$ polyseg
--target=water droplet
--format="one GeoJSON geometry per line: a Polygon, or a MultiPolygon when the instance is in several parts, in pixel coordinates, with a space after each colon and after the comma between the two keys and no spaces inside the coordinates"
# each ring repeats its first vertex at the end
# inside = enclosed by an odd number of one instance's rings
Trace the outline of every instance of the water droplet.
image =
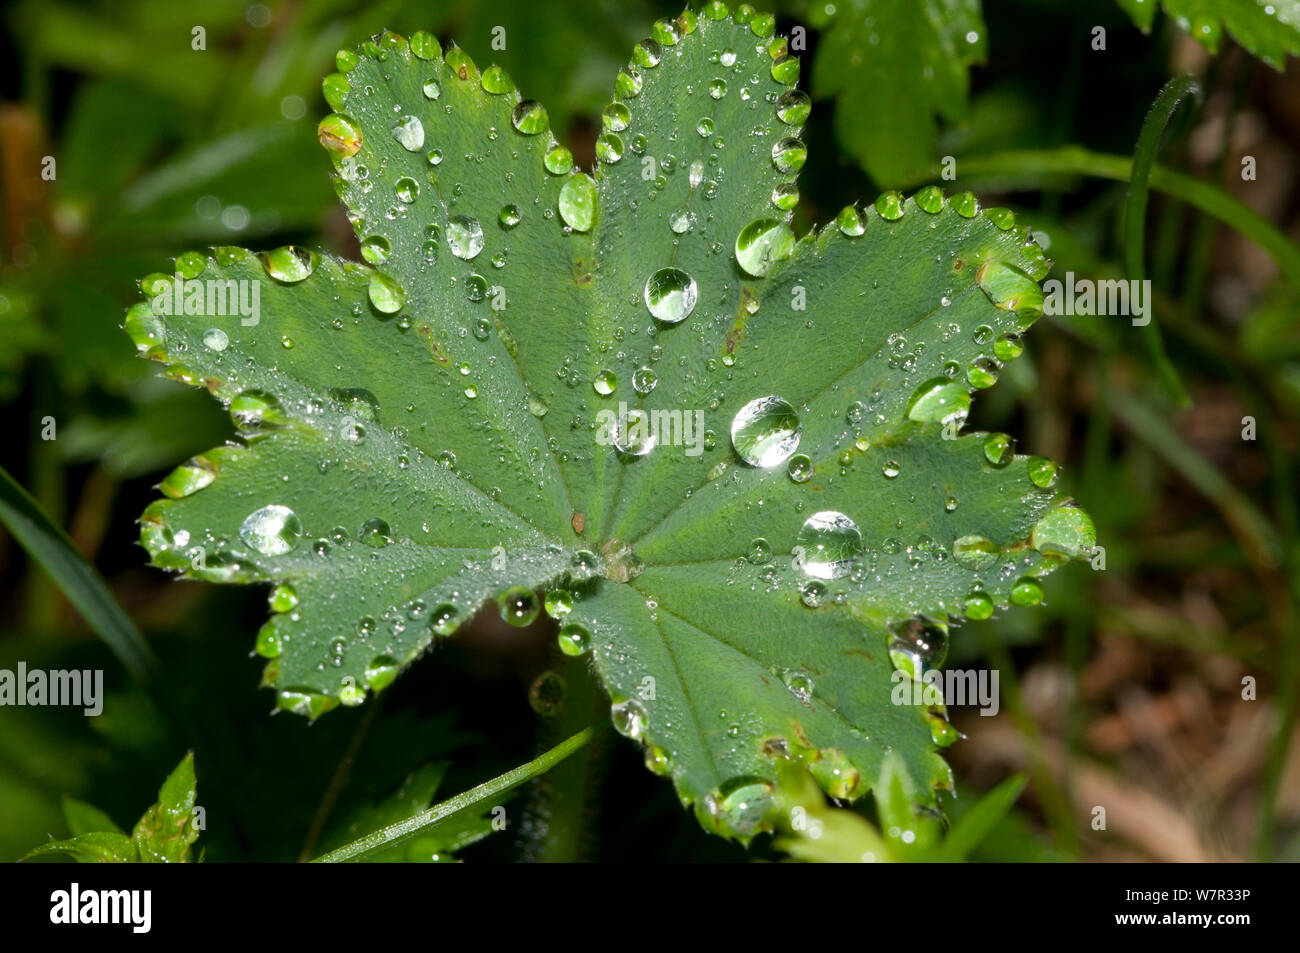
{"type": "Polygon", "coordinates": [[[579,173],[567,179],[561,189],[558,201],[558,207],[562,220],[572,229],[579,232],[587,232],[593,227],[597,208],[597,188],[593,179],[585,173],[579,173]]]}
{"type": "Polygon", "coordinates": [[[986,592],[977,589],[971,591],[964,600],[964,610],[967,618],[976,621],[990,618],[993,614],[995,609],[994,601],[986,592]]]}
{"type": "Polygon", "coordinates": [[[568,615],[572,610],[574,602],[573,594],[569,589],[557,588],[548,591],[545,596],[544,607],[548,615],[554,619],[560,619],[568,615]]]}
{"type": "Polygon", "coordinates": [[[810,701],[814,691],[814,684],[812,678],[805,672],[797,670],[787,670],[782,677],[786,686],[799,701],[806,703],[810,701]]]}
{"type": "Polygon", "coordinates": [[[580,623],[570,622],[561,627],[558,634],[558,642],[561,652],[568,656],[580,656],[590,650],[591,635],[588,629],[580,623]]]}
{"type": "Polygon", "coordinates": [[[731,424],[731,438],[733,447],[740,458],[749,465],[762,468],[774,467],[787,461],[797,448],[802,434],[802,428],[795,409],[787,402],[779,397],[772,395],[749,401],[735,416],[731,424]]]}
{"type": "Polygon", "coordinates": [[[714,78],[709,85],[709,93],[711,97],[716,100],[722,99],[725,95],[727,90],[727,84],[725,80],[721,78],[714,78]]]}
{"type": "Polygon", "coordinates": [[[614,102],[607,105],[602,112],[602,120],[605,128],[613,132],[620,132],[627,129],[631,120],[630,111],[626,105],[620,102],[614,102]]]}
{"type": "Polygon", "coordinates": [[[424,83],[422,88],[424,96],[431,100],[437,100],[441,94],[441,84],[437,79],[431,78],[424,83]]]}
{"type": "Polygon", "coordinates": [[[1068,502],[1051,510],[1036,522],[1031,535],[1031,543],[1036,550],[1045,556],[1057,556],[1074,559],[1091,552],[1096,544],[1095,528],[1092,520],[1086,511],[1068,502]]]}
{"type": "Polygon", "coordinates": [[[918,616],[893,627],[889,647],[889,657],[895,668],[918,680],[929,670],[939,668],[946,658],[948,649],[948,631],[944,624],[918,616]]]}
{"type": "Polygon", "coordinates": [[[802,549],[801,569],[806,574],[823,579],[835,579],[844,577],[852,571],[854,562],[865,553],[861,532],[852,519],[837,511],[823,511],[814,514],[805,521],[796,539],[796,546],[802,549]]]}
{"type": "Polygon", "coordinates": [[[502,207],[499,214],[498,219],[500,225],[507,230],[512,229],[520,223],[522,216],[519,207],[515,204],[511,203],[502,207]]]}
{"type": "Polygon", "coordinates": [[[794,233],[787,223],[773,219],[759,219],[751,222],[740,231],[735,242],[735,257],[742,269],[753,276],[760,277],[767,275],[775,264],[791,254],[795,245],[794,233]]]}
{"type": "Polygon", "coordinates": [[[548,127],[548,116],[544,107],[539,103],[529,100],[524,100],[519,103],[512,112],[511,120],[515,129],[526,135],[534,135],[545,131],[548,127]]]}
{"type": "Polygon", "coordinates": [[[1007,465],[1014,457],[1016,444],[1015,439],[1006,434],[998,433],[991,433],[986,438],[983,445],[984,456],[989,463],[997,468],[1007,465]]]}
{"type": "Polygon", "coordinates": [[[776,114],[779,120],[785,124],[793,126],[801,126],[808,120],[811,110],[811,101],[808,95],[800,90],[790,90],[783,94],[777,102],[776,107],[776,114]]]}
{"type": "Polygon", "coordinates": [[[408,115],[401,118],[391,130],[393,137],[405,148],[409,151],[415,152],[423,148],[425,140],[425,132],[422,124],[418,117],[408,115]]]}
{"type": "Polygon", "coordinates": [[[439,635],[447,636],[453,633],[458,625],[458,611],[455,606],[449,603],[441,603],[433,608],[430,614],[430,626],[432,631],[439,635]]]}
{"type": "Polygon", "coordinates": [[[771,561],[773,555],[771,546],[766,539],[760,538],[756,538],[752,541],[746,554],[748,561],[756,565],[764,565],[771,561]]]}
{"type": "Polygon", "coordinates": [[[922,383],[914,392],[909,401],[907,416],[912,420],[923,423],[955,424],[959,427],[966,421],[971,405],[970,394],[961,383],[941,377],[922,383]]]}
{"type": "Polygon", "coordinates": [[[454,215],[447,222],[447,234],[448,244],[454,256],[463,260],[473,260],[484,248],[484,237],[482,228],[478,221],[465,215],[454,215]]]}
{"type": "Polygon", "coordinates": [[[375,548],[382,548],[392,542],[391,530],[386,521],[380,518],[371,518],[362,523],[358,536],[359,540],[366,545],[375,548]]]}
{"type": "Polygon", "coordinates": [[[1027,576],[1021,578],[1012,589],[1010,597],[1012,604],[1019,606],[1031,606],[1040,604],[1044,597],[1044,590],[1038,580],[1032,577],[1027,576]]]}
{"type": "Polygon", "coordinates": [[[882,474],[888,479],[893,479],[899,476],[901,472],[901,466],[897,460],[889,460],[884,463],[882,467],[882,474]]]}
{"type": "Polygon", "coordinates": [[[958,564],[971,571],[980,572],[987,569],[997,562],[1001,549],[991,540],[976,533],[955,539],[952,548],[954,557],[958,564]]]}
{"type": "Polygon", "coordinates": [[[263,258],[264,268],[270,276],[278,281],[290,284],[300,282],[312,274],[317,260],[316,254],[310,250],[295,246],[285,246],[266,253],[263,258]]]}
{"type": "Polygon", "coordinates": [[[366,667],[363,674],[366,686],[370,691],[379,692],[389,686],[396,678],[399,671],[399,665],[393,657],[386,655],[380,655],[372,659],[366,667]]]}
{"type": "Polygon", "coordinates": [[[803,166],[807,157],[807,149],[802,141],[794,137],[786,137],[774,144],[772,150],[773,163],[780,172],[788,174],[798,172],[803,166]]]}
{"type": "Polygon", "coordinates": [[[943,210],[944,200],[943,192],[936,186],[927,186],[916,193],[913,198],[918,207],[930,214],[935,214],[943,210]]]}
{"type": "Polygon", "coordinates": [[[660,63],[662,56],[662,47],[655,39],[645,39],[635,45],[633,55],[634,59],[638,65],[644,68],[654,68],[660,63]]]}
{"type": "Polygon", "coordinates": [[[567,174],[573,167],[573,159],[571,151],[564,146],[556,145],[545,154],[543,161],[544,166],[549,173],[557,175],[567,174]]]}
{"type": "Polygon", "coordinates": [[[498,95],[510,92],[515,89],[515,85],[503,68],[498,65],[493,64],[483,71],[480,78],[480,82],[483,89],[490,94],[498,95]]]}
{"type": "Polygon", "coordinates": [[[838,215],[836,221],[839,230],[845,235],[851,237],[861,236],[865,231],[865,218],[855,206],[846,206],[838,215]]]}
{"type": "Polygon", "coordinates": [[[377,265],[382,264],[387,260],[391,252],[391,246],[388,240],[382,236],[375,235],[368,237],[361,242],[361,253],[364,260],[371,264],[377,265]]]}
{"type": "Polygon", "coordinates": [[[398,199],[405,204],[410,204],[414,202],[418,196],[420,191],[420,187],[416,180],[408,176],[403,176],[396,181],[395,186],[395,193],[398,199]]]}
{"type": "Polygon", "coordinates": [[[644,706],[634,698],[615,703],[611,707],[611,720],[616,730],[626,737],[638,740],[643,736],[646,726],[647,715],[644,706]]]}
{"type": "Polygon", "coordinates": [[[813,463],[807,454],[796,454],[790,457],[787,466],[787,472],[791,480],[797,483],[804,483],[811,479],[814,471],[813,463]]]}
{"type": "Polygon", "coordinates": [[[647,308],[654,317],[666,323],[678,323],[691,314],[697,302],[698,288],[693,278],[685,272],[675,268],[664,268],[652,274],[646,281],[644,292],[647,308]]]}
{"type": "Polygon", "coordinates": [[[875,209],[882,219],[892,221],[900,219],[904,215],[903,196],[894,190],[880,194],[875,203],[875,209]]]}
{"type": "Polygon", "coordinates": [[[643,457],[652,451],[656,444],[656,438],[654,428],[650,426],[649,416],[645,411],[633,409],[618,419],[613,436],[613,447],[622,456],[632,458],[643,457]]]}
{"type": "Polygon", "coordinates": [[[1027,461],[1027,470],[1029,478],[1035,486],[1045,489],[1050,488],[1056,483],[1058,471],[1057,464],[1048,458],[1040,456],[1030,456],[1027,461]]]}
{"type": "Polygon", "coordinates": [[[267,556],[283,555],[296,547],[301,536],[303,528],[300,520],[293,510],[285,506],[274,504],[258,509],[245,518],[239,530],[240,538],[258,552],[267,556]]]}
{"type": "Polygon", "coordinates": [[[204,332],[202,339],[204,346],[213,351],[220,352],[225,350],[229,343],[228,335],[222,330],[218,328],[211,328],[204,332]]]}
{"type": "Polygon", "coordinates": [[[360,129],[349,119],[339,114],[331,114],[322,119],[317,129],[318,141],[328,151],[340,157],[349,157],[355,155],[360,149],[362,140],[360,129]]]}
{"type": "Polygon", "coordinates": [[[501,618],[510,625],[517,627],[526,627],[536,619],[541,609],[541,605],[535,593],[526,587],[516,586],[507,589],[499,596],[497,601],[501,618]]]}
{"type": "Polygon", "coordinates": [[[593,381],[593,389],[599,394],[603,396],[608,396],[613,393],[617,386],[617,376],[611,371],[606,369],[597,373],[593,381]]]}
{"type": "Polygon", "coordinates": [[[373,306],[382,313],[389,314],[395,313],[401,309],[404,303],[404,291],[395,279],[381,273],[376,273],[371,276],[368,287],[368,296],[373,306]]]}
{"type": "Polygon", "coordinates": [[[639,393],[643,394],[647,394],[653,391],[657,383],[657,375],[652,368],[645,366],[641,366],[634,372],[632,380],[634,389],[639,393]]]}
{"type": "Polygon", "coordinates": [[[409,45],[412,52],[419,58],[426,61],[436,60],[442,55],[441,45],[435,36],[423,30],[413,32],[410,38],[409,45]]]}
{"type": "Polygon", "coordinates": [[[611,133],[605,133],[598,137],[595,150],[598,159],[607,164],[615,164],[620,161],[624,153],[624,142],[618,135],[611,133]]]}
{"type": "Polygon", "coordinates": [[[979,204],[977,198],[970,192],[963,192],[951,197],[950,206],[961,216],[965,218],[972,218],[979,212],[979,204]]]}
{"type": "Polygon", "coordinates": [[[764,779],[753,777],[745,777],[731,780],[706,798],[706,807],[721,828],[743,838],[751,836],[762,828],[767,817],[777,806],[772,784],[764,779]]]}

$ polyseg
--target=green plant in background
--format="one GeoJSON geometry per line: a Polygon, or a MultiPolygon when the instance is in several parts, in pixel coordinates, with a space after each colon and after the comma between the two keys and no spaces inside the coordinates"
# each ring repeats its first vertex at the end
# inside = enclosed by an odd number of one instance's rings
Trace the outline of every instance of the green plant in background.
{"type": "Polygon", "coordinates": [[[854,799],[876,786],[887,752],[896,753],[895,781],[920,805],[949,782],[934,748],[956,737],[940,712],[891,702],[893,670],[919,678],[945,658],[949,620],[1042,601],[1041,576],[1093,547],[1092,521],[1057,490],[1054,463],[1018,455],[1008,435],[960,432],[974,390],[991,386],[1041,308],[1046,259],[1006,210],[981,210],[973,194],[885,194],[869,208],[846,207],[833,225],[797,239],[789,224],[810,101],[794,87],[799,69],[772,17],[715,3],[657,24],[616,80],[616,100],[605,108],[593,178],[550,133],[545,107],[521,96],[508,76],[419,31],[408,41],[391,32],[338,57],[339,72],[323,83],[333,113],[318,126],[369,268],[293,246],[258,255],[229,247],[177,257],[174,276],[150,275],[125,324],[141,354],[166,364],[169,378],[205,387],[228,406],[242,441],[193,458],[161,483],[166,497],[143,515],[142,540],[157,565],[213,582],[273,582],[272,617],[256,640],[281,706],[311,717],[385,689],[403,667],[493,599],[508,623],[528,625],[546,604],[566,654],[588,656],[613,702],[612,717],[709,829],[744,839],[769,825],[777,760],[801,760],[833,797],[854,799]],[[183,292],[260,287],[260,311],[223,321],[180,313],[183,292]]]}
{"type": "Polygon", "coordinates": [[[69,840],[51,841],[31,851],[26,859],[65,854],[79,862],[120,863],[182,863],[191,861],[191,849],[202,828],[201,815],[196,814],[196,785],[192,753],[188,754],[163,783],[156,803],[141,816],[129,837],[102,810],[65,796],[63,806],[66,821],[74,836],[69,840]]]}
{"type": "MultiPolygon", "coordinates": [[[[801,860],[1072,859],[1098,849],[1077,818],[1080,778],[1098,765],[1083,723],[1102,704],[1080,693],[1101,632],[1277,675],[1255,804],[1255,856],[1289,856],[1279,787],[1294,724],[1297,653],[1293,460],[1284,412],[1300,405],[1293,314],[1300,255],[1283,231],[1230,195],[1232,119],[1251,73],[1227,36],[1276,68],[1298,47],[1293,4],[1174,4],[1145,49],[1187,45],[1178,28],[1221,57],[1196,79],[1169,82],[1138,136],[1139,112],[1108,119],[1110,138],[1077,107],[1089,25],[1101,21],[1121,46],[1153,26],[1156,3],[1010,4],[793,3],[789,45],[767,15],[715,5],[658,23],[620,70],[621,56],[655,13],[592,7],[595,37],[552,4],[451,3],[430,21],[400,4],[208,11],[210,55],[174,48],[193,16],[142,0],[119,8],[14,6],[31,106],[52,113],[46,70],[85,71],[58,136],[59,178],[0,274],[0,318],[7,341],[0,391],[59,417],[59,442],[35,442],[24,480],[38,501],[3,474],[0,516],[139,682],[118,689],[88,741],[31,713],[5,712],[0,804],[35,830],[56,829],[57,791],[101,791],[114,814],[130,810],[130,785],[96,756],[148,760],[151,777],[193,746],[222,825],[204,838],[209,857],[441,860],[486,836],[505,797],[528,782],[516,849],[543,860],[628,848],[593,828],[601,774],[633,750],[589,726],[607,711],[708,830],[801,860]],[[934,798],[950,777],[937,751],[958,736],[943,710],[890,704],[892,674],[936,669],[984,657],[1003,677],[1004,706],[1029,752],[1024,767],[1051,846],[1012,808],[1022,784],[1009,780],[981,798],[934,798]],[[227,636],[255,626],[239,593],[176,586],[127,605],[163,658],[161,667],[93,569],[76,555],[122,536],[104,513],[119,488],[137,512],[141,475],[190,454],[141,521],[152,561],[201,581],[273,583],[270,618],[255,642],[280,706],[310,717],[265,720],[227,636]],[[490,739],[455,733],[447,685],[465,679],[458,632],[485,602],[511,627],[551,615],[565,659],[532,685],[542,754],[530,762],[503,704],[490,739]],[[1020,334],[1040,313],[1043,246],[1064,270],[1098,279],[1152,276],[1158,322],[1138,332],[1107,321],[1053,321],[1022,360],[1020,334]],[[1229,329],[1210,315],[1213,219],[1255,242],[1282,271],[1270,294],[1229,329]],[[1192,430],[1224,381],[1261,427],[1270,475],[1254,484],[1192,430]],[[106,321],[116,289],[185,244],[213,244],[148,277],[125,323],[139,350],[229,408],[146,373],[106,321]],[[205,289],[218,280],[261,291],[256,319],[163,313],[174,274],[205,289]],[[392,26],[338,59],[319,133],[365,265],[353,263],[308,134],[324,51],[392,26]],[[1082,461],[1070,482],[1103,527],[1110,571],[1044,578],[1060,562],[1095,551],[1092,521],[1062,493],[1056,465],[983,428],[1028,431],[1026,446],[1082,461]],[[1016,28],[1048,38],[1054,23],[1073,38],[1053,97],[1015,68],[1016,28]],[[1016,677],[1050,660],[1058,643],[1071,690],[1062,725],[1043,724],[1016,677]],[[1224,629],[1185,623],[1162,589],[1229,574],[1224,629]],[[921,188],[832,213],[852,192],[853,167],[800,141],[831,134],[876,188],[921,188]],[[1224,115],[1213,176],[1187,174],[1190,124],[1224,115]],[[817,31],[804,64],[823,111],[795,89],[805,24],[817,31]],[[433,680],[436,717],[404,710],[433,680]],[[437,642],[440,656],[391,686],[400,670],[437,642]],[[1187,518],[1172,485],[1217,510],[1187,518]],[[972,192],[1002,192],[1016,209],[981,208],[972,192]],[[164,50],[140,70],[119,50],[164,50]],[[1057,734],[1066,747],[1066,775],[1050,761],[1057,734]],[[1010,646],[1035,647],[1028,666],[1011,663],[1010,646]],[[112,134],[127,144],[105,160],[98,144],[112,134]],[[467,40],[445,49],[419,26],[467,40]],[[65,480],[83,495],[64,519],[65,480]],[[64,466],[96,459],[85,480],[64,466]],[[40,751],[66,752],[53,774],[40,751]],[[430,806],[442,785],[465,793],[430,806]],[[580,116],[601,113],[590,139],[580,116]]],[[[59,629],[48,582],[35,574],[7,650],[33,657],[59,629]]],[[[127,836],[74,801],[63,822],[125,860],[139,855],[127,836]]],[[[1159,64],[1101,57],[1101,83],[1155,91],[1168,75],[1159,64]]],[[[5,153],[39,157],[43,144],[7,111],[5,153]]],[[[117,576],[118,556],[101,563],[118,595],[156,584],[117,576]]],[[[953,748],[960,778],[982,748],[953,748]]],[[[33,839],[4,830],[19,856],[33,839]]]]}

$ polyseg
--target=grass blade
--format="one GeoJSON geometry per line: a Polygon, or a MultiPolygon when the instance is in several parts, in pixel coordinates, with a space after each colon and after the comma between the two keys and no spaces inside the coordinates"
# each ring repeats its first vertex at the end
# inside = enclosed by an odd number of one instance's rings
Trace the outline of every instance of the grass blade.
{"type": "Polygon", "coordinates": [[[38,504],[4,469],[0,467],[0,519],[18,542],[46,571],[86,621],[136,679],[145,681],[156,664],[156,660],[140,632],[115,599],[104,580],[76,549],[65,533],[51,521],[38,504]]]}
{"type": "Polygon", "coordinates": [[[608,723],[589,726],[544,753],[537,758],[412,817],[370,834],[317,858],[315,862],[339,862],[359,860],[376,851],[399,844],[460,813],[467,811],[544,773],[587,744],[608,723]]]}

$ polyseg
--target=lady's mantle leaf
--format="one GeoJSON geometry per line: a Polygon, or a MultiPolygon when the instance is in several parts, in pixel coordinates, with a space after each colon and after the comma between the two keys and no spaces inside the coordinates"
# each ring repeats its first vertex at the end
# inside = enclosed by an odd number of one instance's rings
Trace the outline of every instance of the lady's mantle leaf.
{"type": "Polygon", "coordinates": [[[924,706],[894,704],[895,667],[914,674],[941,664],[948,620],[1042,599],[1037,576],[1092,547],[1091,522],[1057,495],[1051,462],[1016,456],[1010,437],[959,433],[974,388],[991,386],[1041,304],[1046,260],[1008,213],[930,189],[906,200],[892,193],[797,241],[788,224],[806,151],[798,135],[810,107],[772,17],[717,4],[656,25],[617,78],[590,176],[551,135],[543,106],[521,98],[507,75],[425,35],[380,37],[340,56],[320,134],[368,265],[289,248],[262,255],[227,248],[177,258],[181,297],[214,287],[247,294],[243,316],[217,317],[208,301],[177,309],[177,276],[152,276],[126,324],[141,351],[228,404],[242,439],[180,466],[143,518],[143,538],[156,564],[216,582],[273,581],[272,617],[256,642],[282,706],[313,716],[387,686],[403,666],[494,598],[509,622],[528,623],[544,604],[560,622],[561,648],[588,656],[614,701],[614,724],[645,747],[649,767],[670,777],[706,827],[744,838],[767,825],[778,759],[803,760],[830,794],[852,799],[874,786],[889,753],[894,779],[919,803],[948,775],[934,743],[953,740],[945,720],[924,706]]]}

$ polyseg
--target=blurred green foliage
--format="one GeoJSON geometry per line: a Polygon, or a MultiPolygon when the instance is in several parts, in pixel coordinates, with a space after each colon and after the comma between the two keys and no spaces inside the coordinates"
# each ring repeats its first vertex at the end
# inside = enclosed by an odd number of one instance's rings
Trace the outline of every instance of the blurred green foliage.
{"type": "MultiPolygon", "coordinates": [[[[314,132],[335,50],[385,28],[454,37],[479,63],[500,62],[585,162],[610,77],[655,18],[678,10],[649,0],[574,6],[553,0],[421,4],[327,0],[306,3],[20,0],[5,6],[0,141],[3,243],[0,264],[0,396],[11,421],[1,460],[104,573],[161,656],[166,686],[135,686],[7,537],[0,534],[0,667],[105,668],[111,697],[99,719],[57,709],[0,709],[0,859],[17,859],[44,842],[133,817],[190,748],[209,825],[200,842],[209,860],[285,860],[339,842],[528,759],[537,743],[527,687],[548,662],[545,635],[504,650],[485,627],[397,685],[379,713],[339,712],[317,726],[268,714],[271,696],[256,689],[259,664],[241,657],[262,616],[262,592],[216,593],[144,570],[132,523],[165,467],[228,436],[228,421],[205,396],[154,378],[117,326],[139,279],[188,246],[306,244],[355,256],[314,132]],[[190,48],[194,25],[206,27],[206,50],[190,48]],[[41,440],[42,420],[54,418],[59,439],[41,440]],[[58,162],[53,181],[40,178],[45,155],[58,162]],[[493,27],[505,27],[506,49],[493,48],[493,27]]],[[[1180,413],[1163,398],[1128,323],[1104,319],[1043,319],[1026,354],[975,405],[972,426],[1023,433],[1022,448],[1065,461],[1068,489],[1089,507],[1106,548],[1106,570],[1050,578],[1044,607],[955,631],[950,665],[999,667],[1010,715],[1028,747],[1026,798],[992,823],[970,856],[987,859],[1073,859],[1103,855],[1119,837],[1095,836],[1072,800],[1077,771],[1056,772],[1042,755],[1044,734],[1062,746],[1069,765],[1090,765],[1167,793],[1148,756],[1092,750],[1088,726],[1113,715],[1111,694],[1088,694],[1094,667],[1120,644],[1143,659],[1132,677],[1152,693],[1198,678],[1217,712],[1234,712],[1242,675],[1258,676],[1267,737],[1233,788],[1208,798],[1213,812],[1200,822],[1228,858],[1300,858],[1300,817],[1279,793],[1292,736],[1300,656],[1297,616],[1296,410],[1300,405],[1300,295],[1255,248],[1177,201],[1155,195],[1148,219],[1148,262],[1165,342],[1195,405],[1180,413]],[[1067,694],[1049,719],[1016,673],[1062,673],[1067,694]],[[1245,416],[1257,422],[1257,440],[1242,440],[1245,416]]],[[[1158,161],[1217,184],[1295,234],[1300,98],[1292,69],[1281,78],[1232,43],[1232,36],[1278,65],[1295,44],[1284,31],[1236,25],[1230,4],[1210,58],[1165,16],[1135,27],[1113,0],[1013,0],[933,5],[881,41],[888,55],[857,68],[871,38],[847,20],[877,5],[851,0],[839,6],[790,2],[779,9],[779,28],[808,27],[804,74],[816,96],[798,221],[826,221],[841,206],[897,182],[919,183],[945,154],[957,157],[958,187],[978,188],[1037,229],[1060,274],[1122,278],[1124,184],[1049,171],[961,180],[962,161],[1074,144],[1100,154],[1131,155],[1145,111],[1169,75],[1190,68],[1202,76],[1206,104],[1170,130],[1158,161]],[[980,42],[954,47],[953,10],[964,27],[983,19],[980,42]],[[1244,149],[1262,161],[1257,183],[1237,176],[1244,149]],[[1090,50],[1090,30],[1107,27],[1107,50],[1090,50]],[[941,68],[921,78],[896,74],[926,62],[941,68]]],[[[600,858],[737,859],[735,847],[707,839],[633,754],[611,747],[602,767],[575,773],[574,782],[610,791],[580,855],[600,858]]],[[[467,848],[466,857],[511,858],[516,841],[546,837],[541,798],[528,794],[521,825],[467,848]]],[[[955,746],[960,791],[994,783],[955,746]]],[[[429,856],[485,832],[481,825],[426,848],[429,856]]],[[[965,796],[949,806],[955,829],[974,801],[965,796]]],[[[961,722],[976,743],[984,720],[961,722]]],[[[1224,740],[1196,738],[1202,755],[1224,740]]]]}

